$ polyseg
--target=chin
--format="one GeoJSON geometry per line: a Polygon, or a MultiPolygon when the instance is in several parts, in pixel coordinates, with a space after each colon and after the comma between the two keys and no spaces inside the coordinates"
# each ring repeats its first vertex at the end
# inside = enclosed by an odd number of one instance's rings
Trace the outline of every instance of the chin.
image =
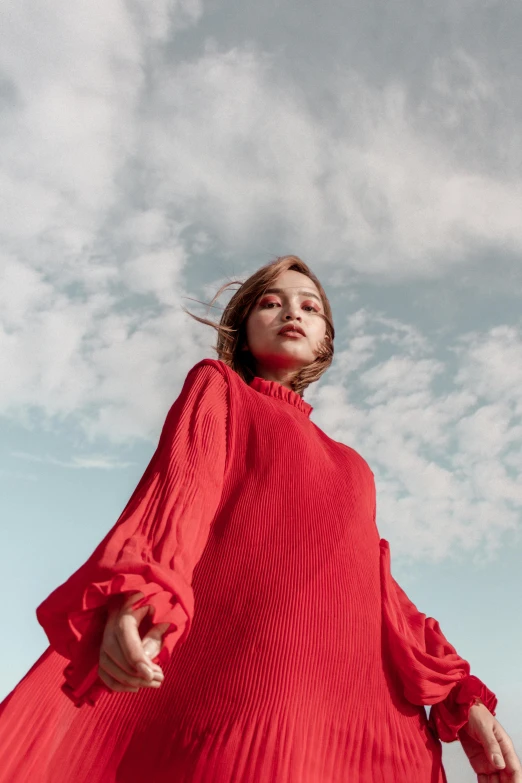
{"type": "Polygon", "coordinates": [[[285,351],[277,354],[277,356],[270,356],[265,362],[266,364],[271,365],[280,369],[287,369],[297,372],[314,361],[315,357],[304,356],[300,352],[285,351]]]}

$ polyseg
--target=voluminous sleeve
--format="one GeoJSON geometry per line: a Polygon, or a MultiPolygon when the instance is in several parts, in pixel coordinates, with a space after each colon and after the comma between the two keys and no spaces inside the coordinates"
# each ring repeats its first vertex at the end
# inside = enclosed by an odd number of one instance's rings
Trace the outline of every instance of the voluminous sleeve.
{"type": "Polygon", "coordinates": [[[416,705],[432,705],[429,722],[439,738],[447,743],[458,739],[458,732],[468,721],[470,707],[478,696],[494,716],[498,698],[480,679],[470,674],[470,665],[457,652],[444,636],[437,621],[420,612],[391,575],[390,552],[388,540],[380,539],[380,548],[383,630],[386,636],[388,652],[403,685],[406,699],[416,705]]]}
{"type": "Polygon", "coordinates": [[[63,584],[50,594],[37,609],[37,618],[48,636],[51,647],[70,661],[64,671],[64,692],[78,706],[95,703],[100,694],[108,690],[97,675],[99,652],[111,597],[138,592],[144,595],[134,606],[152,605],[151,624],[171,623],[164,636],[164,644],[157,661],[164,667],[177,643],[185,640],[190,630],[194,609],[194,597],[191,585],[193,569],[202,555],[221,496],[227,459],[228,387],[226,375],[215,360],[203,360],[189,372],[180,395],[168,412],[155,453],[117,522],[86,562],[63,584]]]}

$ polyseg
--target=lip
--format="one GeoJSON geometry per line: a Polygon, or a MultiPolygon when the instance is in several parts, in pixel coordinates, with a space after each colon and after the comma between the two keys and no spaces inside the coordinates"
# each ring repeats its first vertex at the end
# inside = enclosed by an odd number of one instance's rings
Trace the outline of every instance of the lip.
{"type": "Polygon", "coordinates": [[[283,334],[287,334],[290,336],[306,336],[304,330],[300,326],[293,324],[287,324],[279,330],[278,334],[282,335],[283,334]]]}

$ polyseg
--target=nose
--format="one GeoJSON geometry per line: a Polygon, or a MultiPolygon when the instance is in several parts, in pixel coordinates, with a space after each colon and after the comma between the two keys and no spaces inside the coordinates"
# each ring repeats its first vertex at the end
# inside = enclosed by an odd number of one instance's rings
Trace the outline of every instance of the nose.
{"type": "Polygon", "coordinates": [[[294,321],[294,320],[301,321],[302,317],[301,312],[297,303],[289,303],[286,309],[285,315],[284,316],[285,320],[289,320],[294,321]]]}

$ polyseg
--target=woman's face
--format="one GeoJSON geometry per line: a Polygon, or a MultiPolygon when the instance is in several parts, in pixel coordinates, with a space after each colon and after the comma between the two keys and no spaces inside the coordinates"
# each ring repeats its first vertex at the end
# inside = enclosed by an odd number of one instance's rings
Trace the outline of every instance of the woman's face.
{"type": "Polygon", "coordinates": [[[325,313],[319,291],[311,279],[297,271],[290,270],[281,273],[267,291],[257,301],[246,322],[246,334],[248,348],[256,360],[256,373],[263,377],[286,376],[297,371],[313,362],[317,356],[320,344],[324,339],[326,332],[326,323],[317,313],[325,313]],[[301,331],[281,333],[281,329],[288,328],[290,324],[301,331]]]}

